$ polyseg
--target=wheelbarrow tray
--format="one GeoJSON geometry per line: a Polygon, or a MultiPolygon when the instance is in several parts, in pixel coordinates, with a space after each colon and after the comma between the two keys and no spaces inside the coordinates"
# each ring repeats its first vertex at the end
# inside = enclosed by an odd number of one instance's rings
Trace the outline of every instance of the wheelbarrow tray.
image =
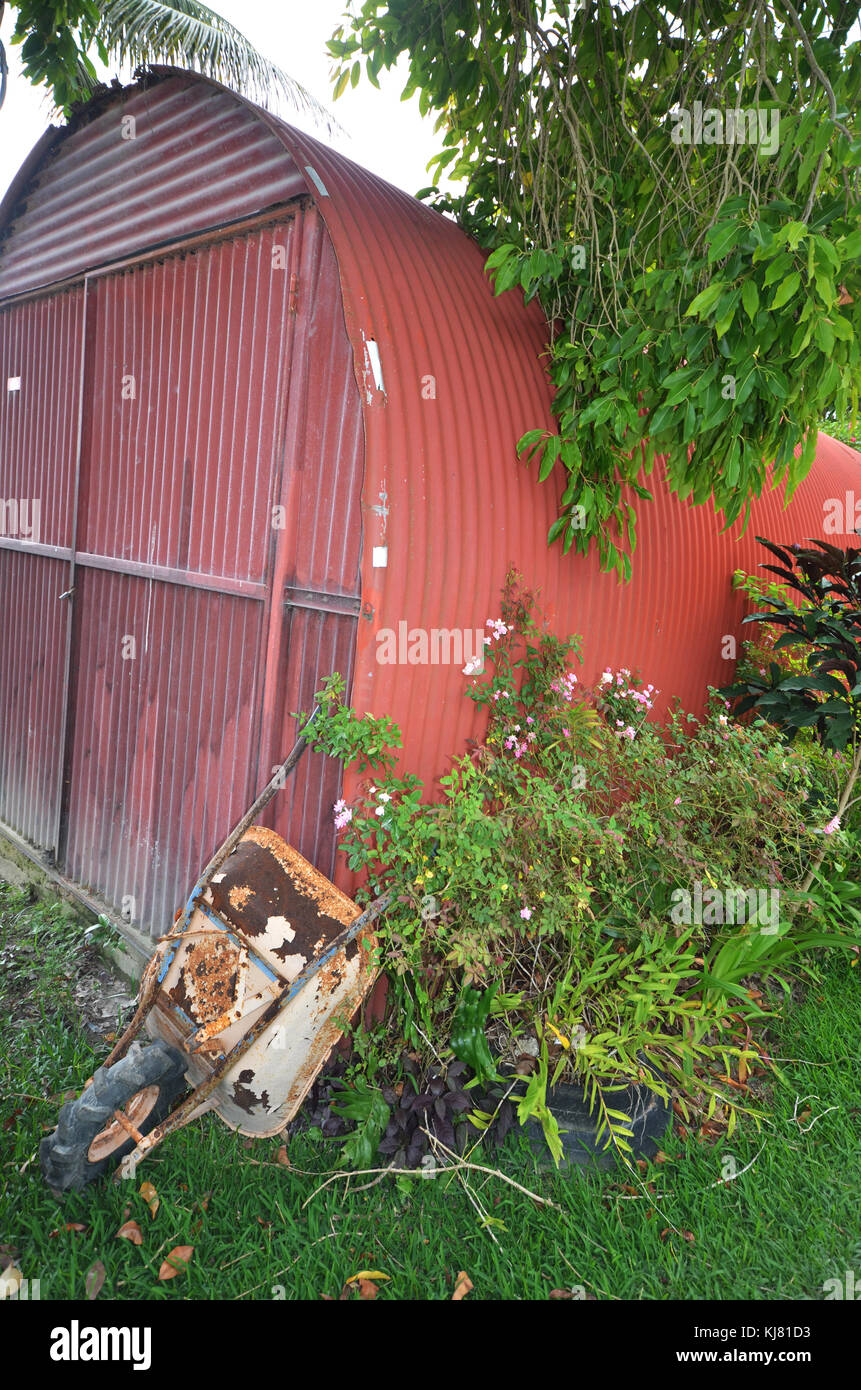
{"type": "Polygon", "coordinates": [[[187,906],[183,932],[172,940],[159,969],[157,991],[145,1024],[148,1034],[183,1050],[189,1055],[188,1081],[195,1092],[221,1070],[220,1080],[188,1118],[214,1108],[229,1127],[251,1137],[276,1135],[295,1116],[331,1050],[337,1044],[373,982],[374,935],[368,925],[344,943],[345,930],[360,917],[360,908],[272,830],[253,825],[187,906]],[[233,1048],[257,1028],[258,1034],[234,1064],[229,1060],[233,1048]],[[284,1000],[277,1014],[261,1029],[260,1022],[279,996],[284,1000]]]}

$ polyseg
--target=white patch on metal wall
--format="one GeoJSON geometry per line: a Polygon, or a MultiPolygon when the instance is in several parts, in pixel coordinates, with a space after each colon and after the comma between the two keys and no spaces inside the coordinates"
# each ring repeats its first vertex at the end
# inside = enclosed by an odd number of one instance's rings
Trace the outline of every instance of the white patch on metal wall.
{"type": "Polygon", "coordinates": [[[328,191],[313,166],[306,165],[305,170],[316,187],[321,196],[325,197],[329,196],[328,191]]]}

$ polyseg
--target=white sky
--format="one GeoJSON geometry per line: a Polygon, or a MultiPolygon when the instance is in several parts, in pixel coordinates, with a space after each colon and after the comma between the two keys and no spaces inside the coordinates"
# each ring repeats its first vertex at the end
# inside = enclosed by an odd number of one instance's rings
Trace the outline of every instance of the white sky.
{"type": "MultiPolygon", "coordinates": [[[[346,155],[412,194],[432,182],[424,166],[442,146],[442,136],[433,132],[435,116],[421,117],[416,96],[402,103],[399,96],[406,82],[405,64],[389,73],[381,72],[379,92],[364,75],[356,90],[349,87],[334,104],[331,99],[332,85],[329,79],[331,60],[325,46],[347,7],[343,0],[208,0],[211,6],[239,28],[264,53],[326,105],[344,129],[344,136],[331,136],[301,113],[286,106],[276,114],[341,150],[346,155]]],[[[9,42],[15,15],[7,8],[0,32],[5,44],[10,71],[6,101],[0,112],[0,198],[25,158],[50,121],[50,102],[43,89],[35,89],[21,76],[17,46],[9,42]]],[[[131,73],[110,73],[128,82],[131,73]]]]}

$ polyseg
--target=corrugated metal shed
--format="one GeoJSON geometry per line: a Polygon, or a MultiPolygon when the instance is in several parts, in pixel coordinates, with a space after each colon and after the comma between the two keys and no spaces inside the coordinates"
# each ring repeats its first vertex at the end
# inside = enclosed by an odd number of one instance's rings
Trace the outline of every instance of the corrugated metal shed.
{"type": "MultiPolygon", "coordinates": [[[[431,781],[477,729],[460,664],[380,664],[377,637],[385,629],[483,630],[512,563],[537,587],[558,631],[583,633],[586,680],[608,663],[635,668],[691,710],[732,673],[722,656],[723,636],[740,631],[741,603],[729,586],[733,569],[758,565],[756,532],[786,540],[823,533],[823,503],[855,486],[858,455],[823,438],[815,468],[787,514],[773,493],[756,503],[747,536],[720,533],[716,517],[671,497],[659,481],[653,505],[642,505],[634,580],[624,587],[591,562],[546,548],[557,497],[515,460],[515,442],[526,429],[550,422],[550,388],[542,367],[542,315],[512,292],[494,300],[478,249],[452,224],[333,151],[204,79],[167,70],[99,101],[67,131],[46,137],[0,207],[0,386],[21,375],[21,392],[0,391],[0,496],[44,497],[43,538],[0,537],[5,662],[0,680],[0,819],[56,859],[64,872],[153,932],[162,931],[200,863],[293,739],[292,710],[308,706],[320,680],[335,668],[351,677],[355,705],[394,717],[404,729],[404,765],[431,781]],[[123,638],[139,638],[135,658],[123,655],[123,638]]],[[[339,770],[311,756],[273,810],[273,825],[328,874],[334,863],[330,805],[341,791],[339,770]]]]}

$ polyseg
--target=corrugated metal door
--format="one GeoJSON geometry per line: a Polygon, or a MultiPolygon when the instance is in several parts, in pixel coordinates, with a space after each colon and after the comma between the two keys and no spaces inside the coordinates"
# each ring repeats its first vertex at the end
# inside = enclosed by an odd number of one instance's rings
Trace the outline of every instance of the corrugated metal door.
{"type": "Polygon", "coordinates": [[[291,219],[88,280],[87,364],[79,510],[70,720],[60,852],[67,875],[122,909],[125,919],[157,934],[164,931],[208,854],[256,791],[261,689],[272,598],[270,572],[280,533],[273,526],[273,504],[280,494],[286,397],[295,315],[289,312],[297,227],[291,219]]]}
{"type": "Polygon", "coordinates": [[[84,291],[80,289],[0,309],[0,820],[38,848],[53,853],[57,846],[65,707],[65,677],[70,614],[69,601],[60,597],[68,588],[74,540],[75,490],[80,393],[81,340],[84,291]]]}

